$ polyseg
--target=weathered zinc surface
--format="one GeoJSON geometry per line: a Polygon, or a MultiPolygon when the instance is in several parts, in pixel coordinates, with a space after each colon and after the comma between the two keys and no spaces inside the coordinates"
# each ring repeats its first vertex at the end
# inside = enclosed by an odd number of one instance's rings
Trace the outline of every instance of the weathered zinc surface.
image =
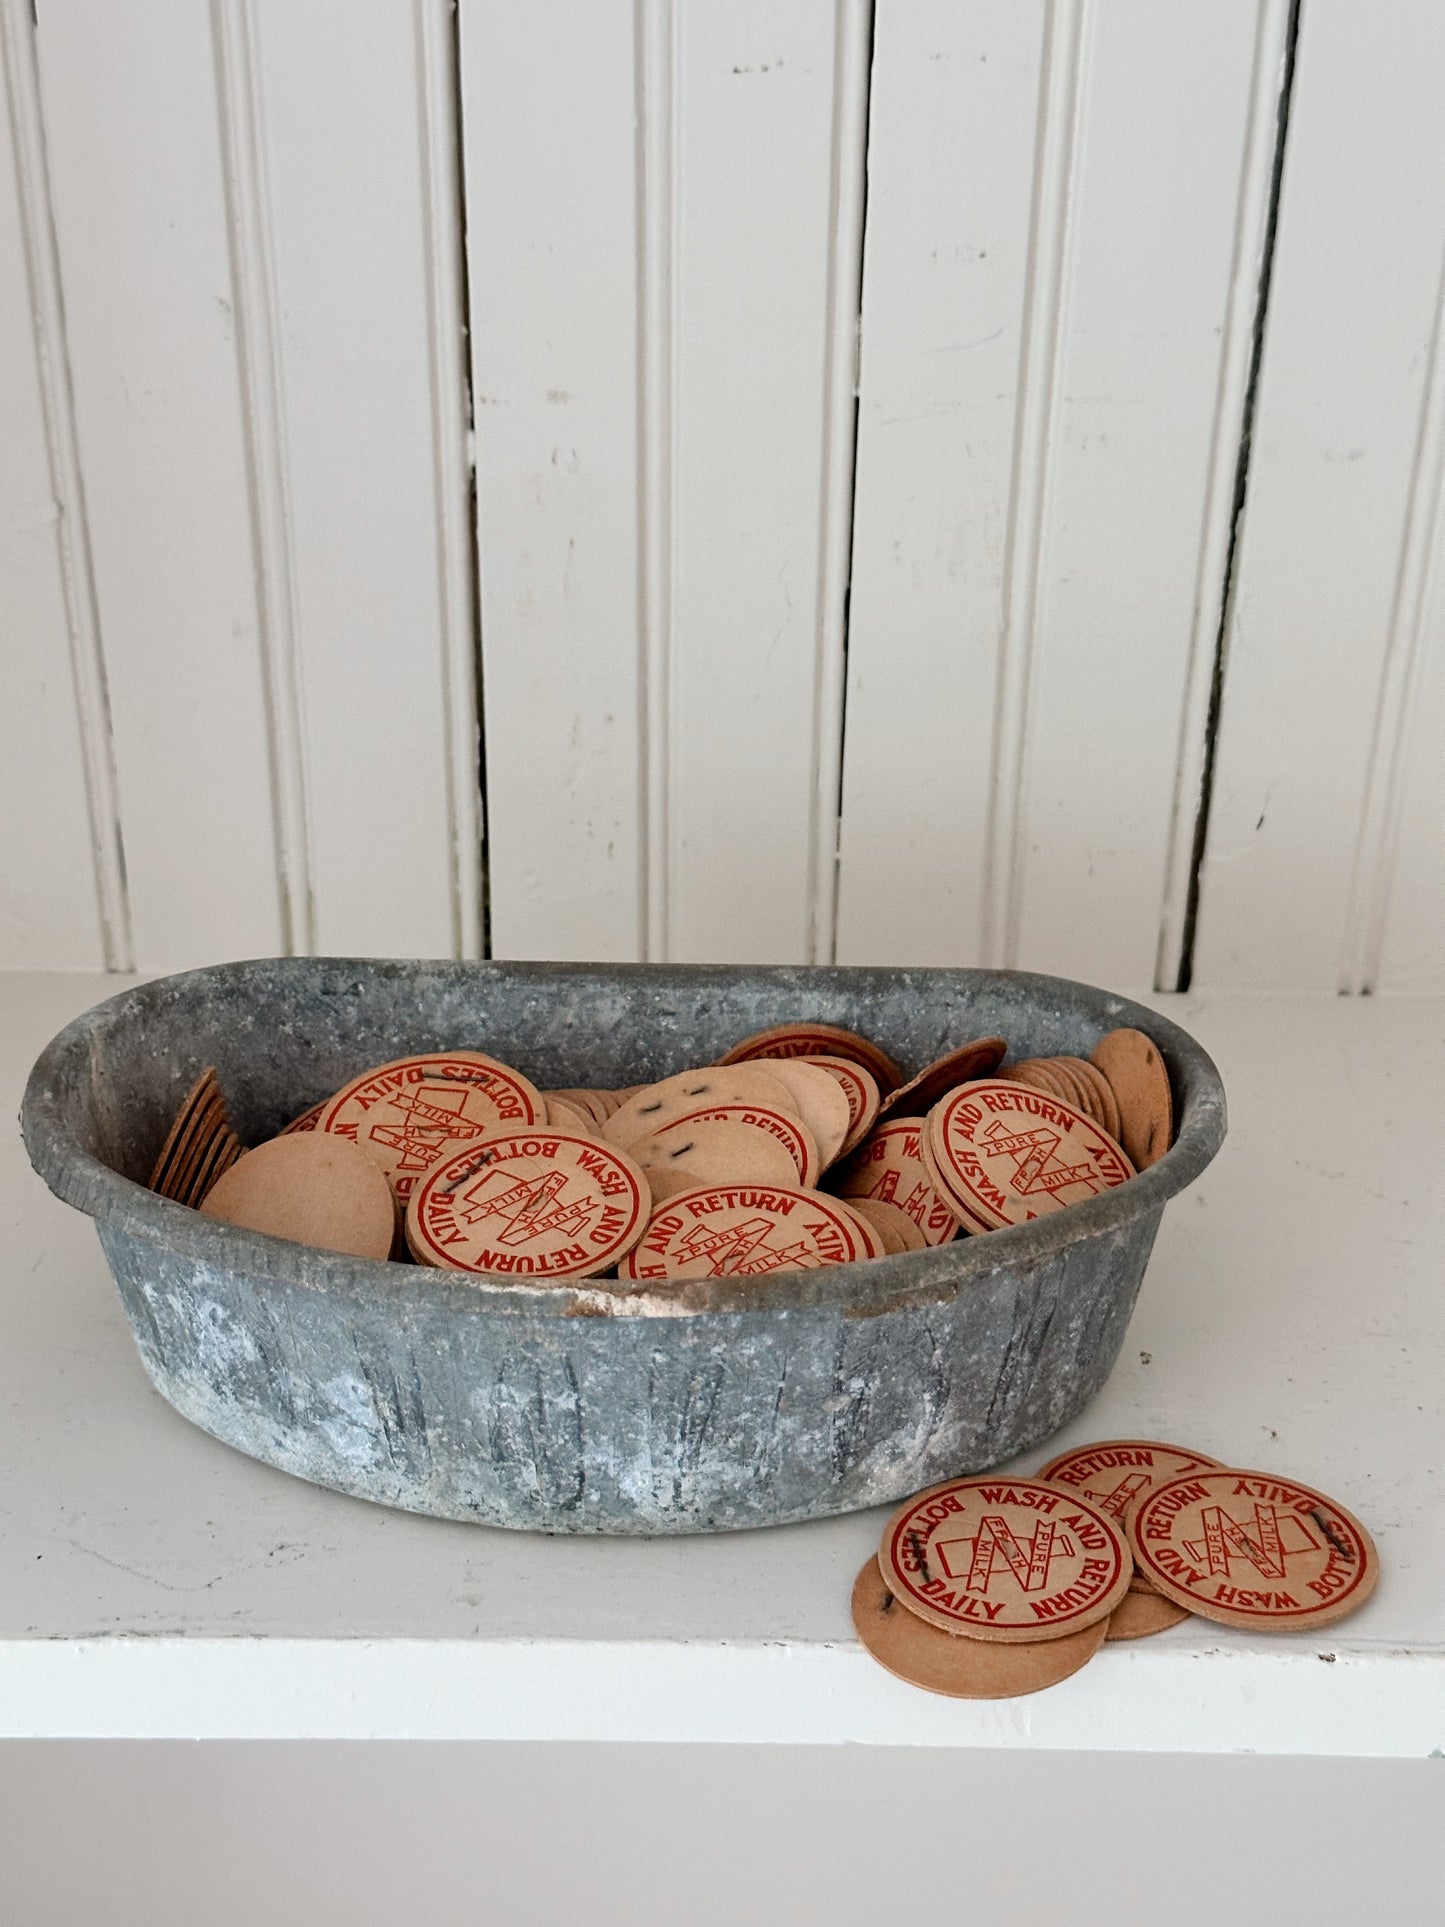
{"type": "Polygon", "coordinates": [[[675,1533],[769,1524],[866,1507],[1003,1459],[1048,1437],[1094,1397],[1117,1356],[1165,1201],[1204,1168],[1224,1135],[1224,1096],[1210,1059],[1178,1028],[1123,1000],[1057,979],[981,972],[486,965],[290,960],[223,966],[132,989],[75,1022],[41,1056],[26,1094],[23,1123],[33,1161],[59,1195],[94,1215],[148,1374],[177,1409],[215,1436],[299,1476],[380,1502],[454,1518],[549,1531],[675,1533]],[[1161,1044],[1174,1084],[1180,1130],[1169,1155],[1129,1185],[1032,1225],[863,1265],[691,1286],[680,1300],[606,1285],[531,1287],[345,1258],[223,1226],[150,1194],[142,1183],[180,1097],[206,1063],[216,1063],[242,1139],[255,1142],[365,1066],[412,1051],[473,1046],[506,1058],[541,1085],[631,1083],[711,1059],[748,1031],[803,1015],[853,1026],[876,1038],[909,1072],[969,1036],[997,1030],[1020,1056],[1087,1051],[1108,1028],[1137,1022],[1161,1044]]]}

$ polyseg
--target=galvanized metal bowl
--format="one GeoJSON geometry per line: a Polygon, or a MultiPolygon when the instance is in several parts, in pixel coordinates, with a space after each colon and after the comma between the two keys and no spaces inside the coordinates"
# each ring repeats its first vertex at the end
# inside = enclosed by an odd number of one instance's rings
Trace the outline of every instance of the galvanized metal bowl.
{"type": "Polygon", "coordinates": [[[21,1123],[33,1163],[57,1195],[93,1216],[147,1372],[164,1398],[200,1427],[254,1457],[347,1494],[449,1518],[557,1532],[668,1534],[768,1525],[868,1507],[997,1462],[1048,1437],[1090,1402],[1115,1362],[1165,1203],[1205,1168],[1225,1135],[1224,1093],[1212,1060],[1173,1023],[1100,990],[1045,976],[980,971],[465,964],[310,959],[239,962],[128,989],[66,1027],[39,1058],[26,1089],[21,1123]],[[969,1036],[1001,1033],[1015,1055],[1086,1054],[1105,1031],[1129,1023],[1148,1030],[1167,1062],[1176,1101],[1177,1139],[1163,1160],[1126,1185],[1029,1225],[874,1262],[691,1287],[684,1304],[587,1285],[524,1286],[330,1254],[221,1224],[153,1195],[143,1183],[184,1091],[213,1062],[244,1141],[258,1142],[364,1067],[411,1052],[476,1047],[509,1060],[541,1086],[631,1084],[714,1059],[749,1031],[804,1016],[853,1027],[878,1040],[909,1073],[969,1036]]]}

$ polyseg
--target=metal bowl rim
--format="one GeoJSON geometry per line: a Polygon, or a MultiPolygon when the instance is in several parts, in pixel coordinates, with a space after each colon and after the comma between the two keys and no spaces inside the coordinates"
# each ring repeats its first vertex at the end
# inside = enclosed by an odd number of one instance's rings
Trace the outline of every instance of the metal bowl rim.
{"type": "Polygon", "coordinates": [[[1106,1236],[1163,1205],[1196,1178],[1215,1156],[1227,1129],[1224,1090],[1217,1068],[1202,1046],[1171,1020],[1131,1000],[1073,980],[1033,973],[958,969],[513,963],[459,963],[370,959],[252,959],[174,974],[129,987],[78,1016],[50,1041],[31,1070],[21,1109],[22,1134],[34,1167],[57,1196],[101,1222],[123,1216],[126,1234],[148,1236],[177,1258],[279,1284],[300,1285],[298,1254],[304,1253],[310,1288],[373,1308],[383,1294],[402,1315],[418,1286],[434,1307],[440,1295],[460,1315],[695,1317],[717,1313],[778,1314],[825,1306],[852,1316],[876,1315],[906,1302],[941,1302],[998,1270],[1027,1272],[1078,1241],[1106,1236]],[[621,1292],[605,1281],[536,1286],[349,1257],[220,1223],[159,1196],[105,1164],[76,1140],[64,1117],[65,1098],[87,1071],[91,1044],[99,1027],[143,1012],[147,999],[190,981],[322,966],[356,972],[438,974],[627,977],[659,988],[768,975],[831,985],[865,978],[926,983],[931,979],[1037,991],[1040,1002],[1064,1001],[1143,1029],[1161,1046],[1183,1100],[1173,1145],[1159,1161],[1124,1185],[1031,1222],[919,1252],[742,1282],[717,1281],[690,1303],[664,1302],[659,1294],[621,1292]]]}

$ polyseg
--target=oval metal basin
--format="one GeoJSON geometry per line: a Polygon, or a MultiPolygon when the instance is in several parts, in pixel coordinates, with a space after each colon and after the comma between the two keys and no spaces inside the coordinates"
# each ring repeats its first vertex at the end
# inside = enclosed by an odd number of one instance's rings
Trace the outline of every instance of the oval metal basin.
{"type": "Polygon", "coordinates": [[[553,1532],[668,1534],[763,1526],[870,1507],[1001,1461],[1048,1438],[1094,1398],[1118,1355],[1165,1203],[1206,1167],[1225,1135],[1224,1089],[1210,1057],[1172,1022],[1101,990],[1046,976],[966,970],[490,964],[295,959],[221,965],[133,987],[68,1025],[40,1056],[26,1089],[21,1122],[33,1164],[58,1196],[93,1216],[149,1378],[175,1409],[216,1437],[287,1472],[365,1499],[442,1517],[553,1532]],[[1085,1055],[1110,1028],[1135,1024],[1158,1043],[1174,1088],[1177,1139],[1159,1163],[1123,1186],[1024,1226],[867,1263],[692,1285],[682,1301],[610,1291],[603,1284],[534,1286],[344,1257],[223,1225],[150,1193],[144,1182],[182,1095],[206,1064],[215,1064],[242,1141],[258,1142],[366,1066],[412,1052],[477,1047],[515,1065],[541,1087],[632,1084],[713,1060],[747,1033],[804,1016],[854,1028],[877,1040],[908,1073],[976,1034],[1006,1036],[1012,1056],[1085,1055]]]}

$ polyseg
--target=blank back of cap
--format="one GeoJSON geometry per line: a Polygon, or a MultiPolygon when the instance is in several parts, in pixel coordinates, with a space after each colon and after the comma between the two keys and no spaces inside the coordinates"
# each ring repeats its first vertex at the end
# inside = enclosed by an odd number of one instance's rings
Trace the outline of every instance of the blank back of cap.
{"type": "Polygon", "coordinates": [[[316,1131],[278,1137],[245,1154],[215,1182],[201,1208],[204,1214],[231,1224],[320,1248],[362,1257],[386,1259],[392,1247],[396,1219],[391,1190],[383,1171],[366,1153],[347,1140],[316,1131]]]}

